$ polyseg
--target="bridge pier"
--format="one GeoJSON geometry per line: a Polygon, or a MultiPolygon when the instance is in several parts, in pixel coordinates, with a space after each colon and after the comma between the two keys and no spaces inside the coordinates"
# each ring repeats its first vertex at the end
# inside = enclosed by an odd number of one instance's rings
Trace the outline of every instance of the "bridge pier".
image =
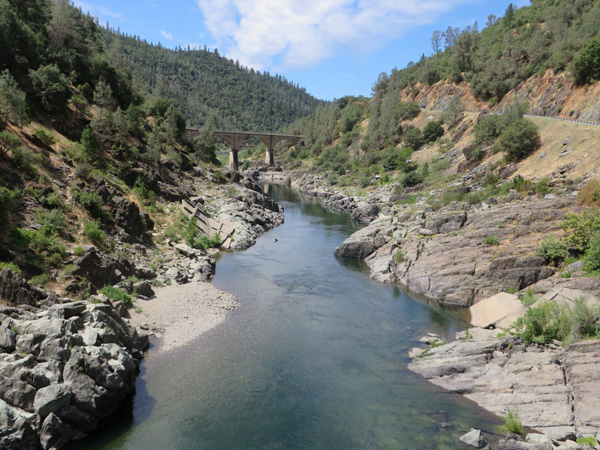
{"type": "Polygon", "coordinates": [[[238,172],[239,168],[239,164],[238,149],[234,147],[230,148],[229,159],[229,170],[232,172],[238,172]]]}
{"type": "Polygon", "coordinates": [[[274,165],[274,153],[272,148],[267,148],[265,158],[265,163],[269,165],[274,165]]]}

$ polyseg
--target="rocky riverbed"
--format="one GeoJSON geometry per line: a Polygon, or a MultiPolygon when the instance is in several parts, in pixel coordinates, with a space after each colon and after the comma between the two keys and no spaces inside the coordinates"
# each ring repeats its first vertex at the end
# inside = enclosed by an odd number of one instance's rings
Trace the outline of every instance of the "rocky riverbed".
{"type": "MultiPolygon", "coordinates": [[[[0,272],[0,438],[1,449],[56,449],[97,429],[99,421],[113,414],[127,397],[133,394],[139,365],[149,347],[150,333],[161,339],[157,343],[160,351],[169,351],[186,344],[223,321],[227,312],[238,305],[233,297],[206,283],[215,273],[214,251],[203,251],[165,237],[166,224],[156,225],[142,214],[135,203],[114,195],[113,188],[101,183],[96,189],[105,197],[118,226],[112,251],[92,245],[84,246],[66,262],[72,264],[64,285],[55,293],[32,285],[7,268],[0,272]],[[118,287],[136,298],[134,308],[127,308],[122,301],[112,301],[97,291],[107,285],[118,287]],[[75,296],[86,300],[73,301],[75,296]]],[[[283,210],[249,180],[237,178],[234,183],[216,193],[204,192],[203,196],[193,196],[193,189],[188,189],[183,197],[201,203],[211,216],[233,225],[231,249],[244,249],[254,244],[257,236],[283,222],[283,210]]]]}

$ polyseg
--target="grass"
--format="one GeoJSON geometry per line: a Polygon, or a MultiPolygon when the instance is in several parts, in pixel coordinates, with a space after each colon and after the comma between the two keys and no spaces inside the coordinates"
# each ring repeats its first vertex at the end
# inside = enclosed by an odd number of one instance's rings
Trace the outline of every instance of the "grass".
{"type": "Polygon", "coordinates": [[[13,263],[0,262],[0,271],[5,268],[8,268],[15,273],[20,276],[22,275],[22,272],[20,268],[13,263]]]}
{"type": "Polygon", "coordinates": [[[508,434],[513,433],[518,435],[524,437],[526,433],[523,425],[519,417],[516,409],[508,409],[507,414],[502,417],[504,424],[500,426],[496,427],[496,431],[500,434],[508,434]]]}
{"type": "Polygon", "coordinates": [[[587,436],[589,437],[582,437],[577,439],[577,444],[584,446],[594,447],[599,444],[596,438],[592,436],[587,436]]]}
{"type": "Polygon", "coordinates": [[[486,245],[494,246],[498,246],[500,243],[500,241],[498,237],[494,235],[489,235],[484,238],[483,243],[486,245]]]}
{"type": "Polygon", "coordinates": [[[126,307],[133,307],[133,297],[126,292],[125,290],[111,286],[105,286],[99,291],[105,295],[111,300],[118,301],[122,301],[126,307]]]}
{"type": "Polygon", "coordinates": [[[403,251],[401,250],[397,250],[393,257],[393,262],[397,264],[399,264],[405,261],[405,255],[403,251]]]}

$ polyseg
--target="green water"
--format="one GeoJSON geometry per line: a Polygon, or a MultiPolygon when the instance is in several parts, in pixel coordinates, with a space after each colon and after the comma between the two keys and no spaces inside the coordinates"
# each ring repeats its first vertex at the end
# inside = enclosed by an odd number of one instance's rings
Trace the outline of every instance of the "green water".
{"type": "Polygon", "coordinates": [[[355,229],[346,215],[330,213],[317,204],[281,187],[269,187],[270,194],[285,207],[285,224],[261,237],[255,246],[246,251],[225,254],[219,259],[214,284],[236,295],[242,305],[228,316],[226,322],[190,345],[164,357],[151,354],[143,364],[134,399],[110,427],[71,448],[94,449],[205,449],[209,450],[260,449],[467,449],[457,439],[472,426],[490,430],[497,420],[462,397],[442,391],[406,369],[408,349],[427,331],[451,337],[464,325],[449,312],[412,298],[397,287],[372,282],[363,263],[334,259],[333,250],[355,229]]]}

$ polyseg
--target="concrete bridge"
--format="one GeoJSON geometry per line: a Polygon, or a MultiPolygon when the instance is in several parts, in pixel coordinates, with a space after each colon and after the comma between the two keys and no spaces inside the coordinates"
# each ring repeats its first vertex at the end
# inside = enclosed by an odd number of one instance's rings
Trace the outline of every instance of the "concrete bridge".
{"type": "MultiPolygon", "coordinates": [[[[276,144],[282,141],[286,140],[293,145],[297,143],[303,136],[298,136],[275,134],[247,132],[220,131],[216,131],[215,135],[221,138],[230,146],[229,169],[236,172],[239,170],[239,163],[238,154],[241,144],[251,137],[254,137],[266,145],[266,151],[265,162],[270,165],[274,165],[274,160],[273,149],[276,144]]],[[[188,137],[193,138],[199,135],[199,130],[189,129],[185,131],[188,137]]]]}

